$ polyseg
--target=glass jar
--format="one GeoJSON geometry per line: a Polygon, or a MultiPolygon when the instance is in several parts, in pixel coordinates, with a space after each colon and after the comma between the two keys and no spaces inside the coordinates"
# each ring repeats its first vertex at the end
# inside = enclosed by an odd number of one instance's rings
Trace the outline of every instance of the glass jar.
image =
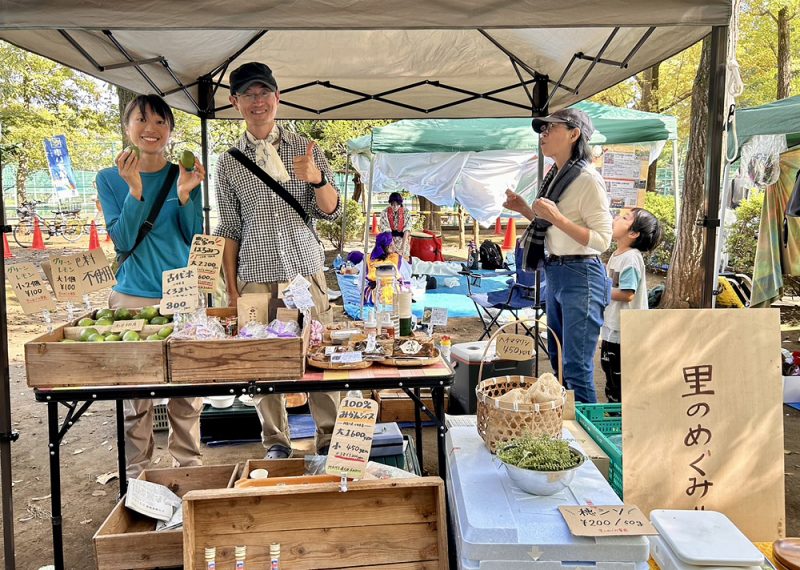
{"type": "Polygon", "coordinates": [[[379,329],[379,333],[383,332],[393,338],[399,330],[399,299],[400,291],[395,268],[393,265],[381,265],[376,268],[376,285],[374,293],[374,300],[377,324],[379,329]]]}

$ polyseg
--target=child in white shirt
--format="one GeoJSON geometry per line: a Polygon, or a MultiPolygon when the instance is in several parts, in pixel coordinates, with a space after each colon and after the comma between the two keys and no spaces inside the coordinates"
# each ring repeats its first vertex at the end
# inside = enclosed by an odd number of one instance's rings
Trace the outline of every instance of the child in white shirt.
{"type": "Polygon", "coordinates": [[[612,284],[611,302],[605,309],[603,326],[601,330],[601,364],[606,377],[605,393],[609,402],[621,402],[620,321],[620,312],[624,309],[648,309],[648,293],[645,276],[645,265],[642,253],[652,251],[661,240],[662,230],[658,219],[650,212],[641,208],[633,208],[624,215],[615,217],[612,226],[612,240],[617,243],[617,248],[608,261],[607,272],[612,284]]]}

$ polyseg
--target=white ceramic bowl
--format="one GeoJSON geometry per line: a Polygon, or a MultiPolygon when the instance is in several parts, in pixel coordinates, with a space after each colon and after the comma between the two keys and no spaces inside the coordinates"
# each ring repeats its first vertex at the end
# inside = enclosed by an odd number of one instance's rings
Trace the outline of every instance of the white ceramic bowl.
{"type": "Polygon", "coordinates": [[[577,471],[583,464],[587,457],[573,449],[572,452],[581,456],[581,460],[578,465],[570,469],[562,471],[537,471],[518,467],[503,463],[511,480],[521,489],[526,492],[531,494],[543,496],[554,495],[570,485],[577,471]]]}
{"type": "Polygon", "coordinates": [[[249,479],[263,479],[268,477],[268,470],[261,468],[255,469],[249,473],[249,479]]]}
{"type": "Polygon", "coordinates": [[[229,396],[209,396],[207,397],[212,407],[219,409],[230,408],[234,403],[235,399],[235,395],[231,395],[229,396]]]}

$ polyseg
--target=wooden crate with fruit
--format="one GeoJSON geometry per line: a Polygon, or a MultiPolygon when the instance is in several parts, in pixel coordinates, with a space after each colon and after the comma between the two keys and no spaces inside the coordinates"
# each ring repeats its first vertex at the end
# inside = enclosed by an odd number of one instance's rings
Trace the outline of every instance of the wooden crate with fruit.
{"type": "MultiPolygon", "coordinates": [[[[188,340],[171,339],[167,346],[170,382],[177,383],[202,383],[263,380],[300,379],[305,372],[305,355],[307,351],[309,332],[307,326],[299,338],[240,339],[234,338],[226,339],[188,340]]],[[[223,319],[237,317],[236,308],[208,308],[207,315],[223,319]]]]}
{"type": "Polygon", "coordinates": [[[54,387],[159,384],[168,381],[165,341],[172,332],[171,318],[160,315],[155,307],[147,307],[139,310],[117,309],[102,309],[25,343],[25,352],[27,379],[29,387],[54,387]]]}

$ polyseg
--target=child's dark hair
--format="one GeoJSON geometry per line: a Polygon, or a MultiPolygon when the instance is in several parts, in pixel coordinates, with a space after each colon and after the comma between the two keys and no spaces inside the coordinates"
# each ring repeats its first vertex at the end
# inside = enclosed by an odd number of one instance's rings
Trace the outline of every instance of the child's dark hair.
{"type": "Polygon", "coordinates": [[[123,123],[127,125],[134,110],[138,109],[144,117],[147,113],[148,105],[152,111],[168,123],[170,131],[174,130],[175,124],[174,116],[170,107],[159,95],[152,94],[146,95],[139,95],[128,103],[123,113],[123,123]]]}
{"type": "Polygon", "coordinates": [[[633,208],[632,211],[634,218],[630,231],[635,232],[639,234],[630,246],[642,252],[649,252],[656,248],[661,241],[663,232],[659,220],[648,210],[641,208],[633,208]]]}

